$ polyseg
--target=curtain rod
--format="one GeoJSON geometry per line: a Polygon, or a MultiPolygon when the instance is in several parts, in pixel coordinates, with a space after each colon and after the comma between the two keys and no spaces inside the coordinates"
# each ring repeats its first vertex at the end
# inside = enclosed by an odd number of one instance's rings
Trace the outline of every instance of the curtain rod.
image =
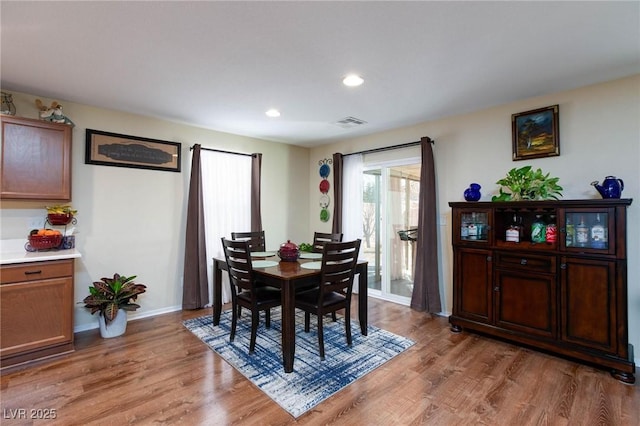
{"type": "MultiPolygon", "coordinates": [[[[255,155],[256,154],[251,154],[235,152],[217,149],[211,148],[201,147],[200,149],[202,150],[218,152],[237,155],[254,157],[255,155]]],[[[190,150],[193,150],[195,145],[190,147],[190,150]]]]}
{"type": "MultiPolygon", "coordinates": [[[[342,155],[345,156],[363,154],[367,154],[384,151],[395,149],[408,147],[418,145],[422,142],[420,141],[416,141],[407,143],[390,146],[361,151],[342,155]]],[[[434,144],[434,141],[427,137],[430,143],[434,144]]]]}

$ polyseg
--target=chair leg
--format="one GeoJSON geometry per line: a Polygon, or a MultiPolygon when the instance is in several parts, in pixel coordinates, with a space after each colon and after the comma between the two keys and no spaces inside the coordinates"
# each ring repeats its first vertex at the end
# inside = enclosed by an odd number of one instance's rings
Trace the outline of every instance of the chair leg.
{"type": "Polygon", "coordinates": [[[323,332],[323,315],[322,315],[318,313],[317,317],[318,319],[318,339],[320,355],[321,360],[325,359],[324,343],[323,332]]]}
{"type": "Polygon", "coordinates": [[[333,322],[336,322],[337,320],[336,312],[334,311],[330,314],[332,314],[332,318],[333,322]]]}
{"type": "Polygon", "coordinates": [[[232,307],[232,320],[230,337],[230,341],[233,342],[235,337],[236,330],[237,324],[237,311],[236,309],[232,307]]]}
{"type": "Polygon", "coordinates": [[[351,326],[350,321],[350,308],[348,305],[345,309],[345,320],[344,318],[345,324],[345,331],[347,342],[347,343],[350,347],[352,344],[351,326]]]}
{"type": "Polygon", "coordinates": [[[265,322],[266,328],[270,328],[270,309],[266,309],[265,312],[265,322]]]}
{"type": "Polygon", "coordinates": [[[256,341],[258,324],[259,322],[259,311],[257,312],[252,312],[252,318],[250,344],[249,352],[250,354],[254,352],[256,341]]]}
{"type": "Polygon", "coordinates": [[[308,333],[310,329],[310,313],[306,311],[305,312],[305,324],[304,331],[308,333]]]}

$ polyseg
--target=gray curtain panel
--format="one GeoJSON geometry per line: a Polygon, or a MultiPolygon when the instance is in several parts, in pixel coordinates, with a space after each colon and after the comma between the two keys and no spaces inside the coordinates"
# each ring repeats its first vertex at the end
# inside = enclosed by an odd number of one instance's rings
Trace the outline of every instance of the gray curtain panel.
{"type": "Polygon", "coordinates": [[[251,231],[255,232],[262,231],[261,208],[261,167],[262,153],[252,153],[251,176],[251,231]]]}
{"type": "Polygon", "coordinates": [[[333,156],[333,193],[334,197],[333,204],[333,210],[332,233],[342,233],[342,224],[343,182],[343,154],[339,153],[335,153],[333,156]]]}
{"type": "Polygon", "coordinates": [[[416,246],[416,259],[414,279],[414,287],[410,306],[415,310],[433,313],[442,312],[438,276],[437,212],[436,207],[436,188],[434,160],[432,146],[432,140],[428,137],[423,137],[420,144],[422,157],[420,182],[418,232],[416,246]]]}
{"type": "Polygon", "coordinates": [[[183,292],[182,309],[197,309],[202,308],[209,303],[208,288],[207,261],[204,220],[204,211],[201,166],[201,145],[195,144],[193,150],[188,203],[183,280],[183,292]]]}

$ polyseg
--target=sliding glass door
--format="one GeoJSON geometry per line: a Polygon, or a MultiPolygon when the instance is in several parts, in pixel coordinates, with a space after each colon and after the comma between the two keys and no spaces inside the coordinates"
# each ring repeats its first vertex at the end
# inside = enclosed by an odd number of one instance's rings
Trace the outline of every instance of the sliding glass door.
{"type": "Polygon", "coordinates": [[[369,274],[368,279],[371,296],[409,305],[412,292],[415,256],[415,232],[417,228],[420,167],[420,160],[414,159],[367,166],[363,173],[363,227],[364,235],[362,251],[369,264],[369,274]]]}

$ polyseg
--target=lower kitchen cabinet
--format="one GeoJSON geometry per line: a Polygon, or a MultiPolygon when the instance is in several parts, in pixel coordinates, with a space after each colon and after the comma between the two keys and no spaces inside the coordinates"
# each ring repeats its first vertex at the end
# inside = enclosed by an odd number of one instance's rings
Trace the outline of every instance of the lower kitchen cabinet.
{"type": "Polygon", "coordinates": [[[459,332],[467,329],[608,369],[614,377],[626,383],[635,383],[635,367],[632,347],[628,340],[626,257],[626,208],[633,201],[629,199],[493,202],[452,202],[454,263],[453,284],[453,310],[450,320],[452,331],[459,332]],[[543,242],[530,237],[532,225],[538,226],[542,218],[552,231],[543,242]],[[487,230],[484,238],[469,238],[468,226],[487,230]],[[520,226],[519,233],[512,232],[520,226]],[[482,223],[473,223],[474,218],[482,223]]]}
{"type": "Polygon", "coordinates": [[[57,260],[3,265],[0,270],[0,361],[2,369],[74,351],[73,337],[74,259],[57,260]]]}

